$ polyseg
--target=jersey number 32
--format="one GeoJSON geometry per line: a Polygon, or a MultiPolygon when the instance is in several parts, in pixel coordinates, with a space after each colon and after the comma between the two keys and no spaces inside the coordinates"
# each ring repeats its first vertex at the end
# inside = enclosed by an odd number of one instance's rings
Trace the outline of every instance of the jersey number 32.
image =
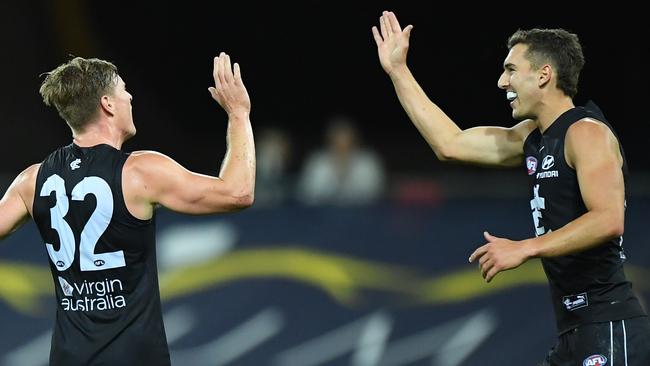
{"type": "MultiPolygon", "coordinates": [[[[73,188],[71,195],[72,201],[84,201],[87,194],[93,194],[96,198],[97,205],[81,232],[79,246],[80,270],[85,271],[94,271],[122,267],[126,265],[123,251],[118,251],[96,254],[95,247],[99,239],[110,223],[113,213],[113,196],[109,184],[103,179],[96,176],[86,177],[73,188]]],[[[64,218],[68,212],[70,203],[68,199],[64,181],[59,175],[55,174],[46,179],[39,196],[45,197],[50,196],[53,191],[56,196],[56,205],[50,209],[51,227],[58,233],[60,244],[59,250],[55,250],[53,244],[45,243],[49,256],[59,271],[63,271],[69,268],[74,261],[76,248],[75,236],[70,226],[64,218]]]]}

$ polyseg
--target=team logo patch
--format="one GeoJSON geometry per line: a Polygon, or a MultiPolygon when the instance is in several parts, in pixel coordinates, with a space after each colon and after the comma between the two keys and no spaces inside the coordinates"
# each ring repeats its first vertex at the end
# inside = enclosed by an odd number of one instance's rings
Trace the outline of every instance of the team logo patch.
{"type": "Polygon", "coordinates": [[[528,175],[533,175],[536,171],[538,163],[536,158],[531,156],[528,156],[526,159],[526,165],[528,173],[528,175]]]}
{"type": "Polygon", "coordinates": [[[70,163],[71,170],[75,170],[79,168],[80,168],[81,161],[82,160],[78,158],[70,163]]]}
{"type": "Polygon", "coordinates": [[[542,168],[543,170],[547,170],[554,166],[554,157],[551,155],[546,155],[543,160],[542,163],[542,168]]]}
{"type": "Polygon", "coordinates": [[[586,293],[583,293],[575,295],[564,296],[562,301],[568,311],[572,311],[589,305],[588,298],[586,293]]]}
{"type": "Polygon", "coordinates": [[[583,361],[583,366],[602,366],[606,365],[608,359],[604,356],[599,354],[595,354],[588,357],[583,361]]]}

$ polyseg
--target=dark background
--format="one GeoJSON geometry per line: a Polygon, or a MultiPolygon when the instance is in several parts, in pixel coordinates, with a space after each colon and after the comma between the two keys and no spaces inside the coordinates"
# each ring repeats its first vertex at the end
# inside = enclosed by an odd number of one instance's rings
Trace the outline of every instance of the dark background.
{"type": "Polygon", "coordinates": [[[493,8],[462,3],[441,5],[434,2],[304,2],[300,3],[244,2],[109,2],[71,0],[44,2],[1,2],[1,17],[3,85],[0,89],[3,171],[12,175],[45,157],[49,151],[70,141],[70,131],[54,110],[43,105],[37,90],[42,79],[39,75],[68,60],[70,55],[104,58],[115,63],[134,97],[133,112],[139,134],[124,146],[124,150],[155,149],[170,155],[192,170],[213,174],[218,168],[224,152],[226,116],[207,91],[212,82],[212,57],[225,50],[239,64],[253,103],[252,120],[256,131],[269,125],[288,129],[294,143],[293,169],[298,169],[305,154],[321,145],[326,118],[336,113],[347,113],[355,117],[361,127],[366,144],[378,150],[392,175],[426,175],[440,170],[465,168],[441,167],[400,106],[390,82],[379,64],[370,30],[384,9],[394,10],[403,25],[414,24],[408,63],[425,91],[463,128],[484,124],[509,126],[513,124],[504,92],[495,86],[507,51],[504,41],[518,28],[543,27],[563,27],[580,35],[587,62],[582,74],[576,104],[595,99],[616,128],[625,147],[632,172],[650,170],[650,162],[644,150],[650,130],[644,113],[649,95],[647,65],[649,50],[642,12],[620,6],[619,10],[594,6],[571,9],[549,4],[531,4],[527,10],[504,2],[493,8]]]}

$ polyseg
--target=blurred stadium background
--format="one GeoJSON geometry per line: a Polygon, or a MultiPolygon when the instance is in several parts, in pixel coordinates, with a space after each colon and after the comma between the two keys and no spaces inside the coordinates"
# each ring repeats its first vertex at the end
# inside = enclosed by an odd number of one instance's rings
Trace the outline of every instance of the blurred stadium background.
{"type": "MultiPolygon", "coordinates": [[[[370,30],[384,8],[395,11],[403,25],[415,24],[408,61],[424,89],[462,128],[481,124],[512,125],[505,94],[495,86],[506,52],[505,39],[518,28],[563,27],[580,35],[587,60],[576,101],[579,105],[591,99],[598,103],[616,129],[626,150],[631,171],[625,241],[628,263],[627,272],[644,303],[650,301],[650,246],[646,230],[650,209],[650,163],[647,152],[649,129],[645,114],[650,77],[645,71],[650,49],[634,10],[593,9],[609,18],[607,25],[569,11],[541,17],[498,8],[496,18],[481,16],[485,11],[456,4],[444,11],[433,5],[413,2],[360,4],[336,2],[235,4],[212,3],[96,2],[68,0],[0,3],[3,83],[0,93],[2,132],[0,182],[4,191],[15,175],[70,140],[69,130],[53,110],[43,105],[38,92],[42,74],[74,55],[113,60],[134,96],[133,111],[138,133],[123,150],[153,149],[169,154],[191,170],[216,175],[225,149],[225,115],[206,92],[212,81],[212,56],[226,50],[240,65],[253,103],[252,120],[256,132],[271,128],[285,132],[291,144],[283,183],[284,199],[264,200],[247,211],[229,216],[188,217],[161,210],[158,216],[159,266],[165,321],[175,365],[372,366],[431,365],[530,365],[541,359],[555,339],[551,306],[543,273],[537,261],[498,276],[491,284],[485,284],[475,266],[467,264],[467,256],[483,242],[482,231],[519,240],[533,235],[525,173],[519,170],[497,170],[440,164],[403,112],[378,61],[370,30]],[[328,119],[341,113],[355,120],[364,145],[379,154],[387,179],[381,195],[369,203],[305,205],[293,194],[308,155],[323,145],[328,119]]],[[[0,245],[0,365],[46,365],[55,306],[47,256],[34,225],[29,223],[0,245]]]]}

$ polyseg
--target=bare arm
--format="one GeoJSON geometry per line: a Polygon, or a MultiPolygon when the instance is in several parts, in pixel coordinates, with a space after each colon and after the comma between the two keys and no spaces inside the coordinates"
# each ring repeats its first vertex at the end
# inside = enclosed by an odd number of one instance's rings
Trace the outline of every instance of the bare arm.
{"type": "Polygon", "coordinates": [[[536,126],[532,121],[524,121],[511,128],[493,127],[478,127],[462,130],[436,105],[428,97],[412,75],[406,63],[410,34],[413,27],[409,25],[403,31],[393,12],[384,12],[380,20],[380,32],[376,27],[372,29],[382,67],[390,77],[402,106],[413,123],[434,151],[440,160],[453,160],[482,165],[507,166],[517,166],[523,162],[523,141],[536,126]]]}
{"type": "Polygon", "coordinates": [[[227,143],[227,151],[222,166],[219,177],[215,177],[194,173],[186,169],[169,157],[158,153],[145,151],[133,153],[125,165],[125,195],[129,209],[137,218],[151,218],[153,205],[159,204],[178,212],[193,214],[206,214],[235,211],[251,206],[254,198],[255,174],[256,164],[253,134],[249,116],[251,106],[249,97],[242,80],[239,66],[236,62],[233,69],[228,54],[222,53],[214,62],[214,72],[215,86],[209,89],[213,97],[224,109],[228,114],[227,143]]]}
{"type": "Polygon", "coordinates": [[[560,229],[531,240],[528,244],[534,257],[548,257],[561,256],[583,251],[602,244],[623,234],[624,228],[625,195],[622,168],[622,159],[617,141],[610,129],[601,123],[586,119],[576,123],[568,129],[565,145],[565,155],[568,163],[573,166],[576,170],[582,198],[588,211],[583,215],[560,229]]]}
{"type": "Polygon", "coordinates": [[[486,233],[488,243],[477,249],[470,257],[470,262],[479,259],[479,264],[483,275],[488,281],[501,271],[517,267],[530,258],[563,256],[584,251],[605,243],[623,234],[624,228],[625,193],[622,169],[622,159],[619,149],[618,142],[608,127],[601,123],[586,119],[573,124],[567,132],[565,143],[565,156],[568,163],[576,169],[581,195],[587,209],[586,213],[559,229],[535,238],[524,240],[519,243],[507,239],[494,237],[486,233]]]}
{"type": "Polygon", "coordinates": [[[30,217],[34,194],[37,173],[40,164],[35,164],[26,169],[17,176],[5,193],[3,197],[0,201],[0,239],[3,239],[15,231],[30,217]]]}

